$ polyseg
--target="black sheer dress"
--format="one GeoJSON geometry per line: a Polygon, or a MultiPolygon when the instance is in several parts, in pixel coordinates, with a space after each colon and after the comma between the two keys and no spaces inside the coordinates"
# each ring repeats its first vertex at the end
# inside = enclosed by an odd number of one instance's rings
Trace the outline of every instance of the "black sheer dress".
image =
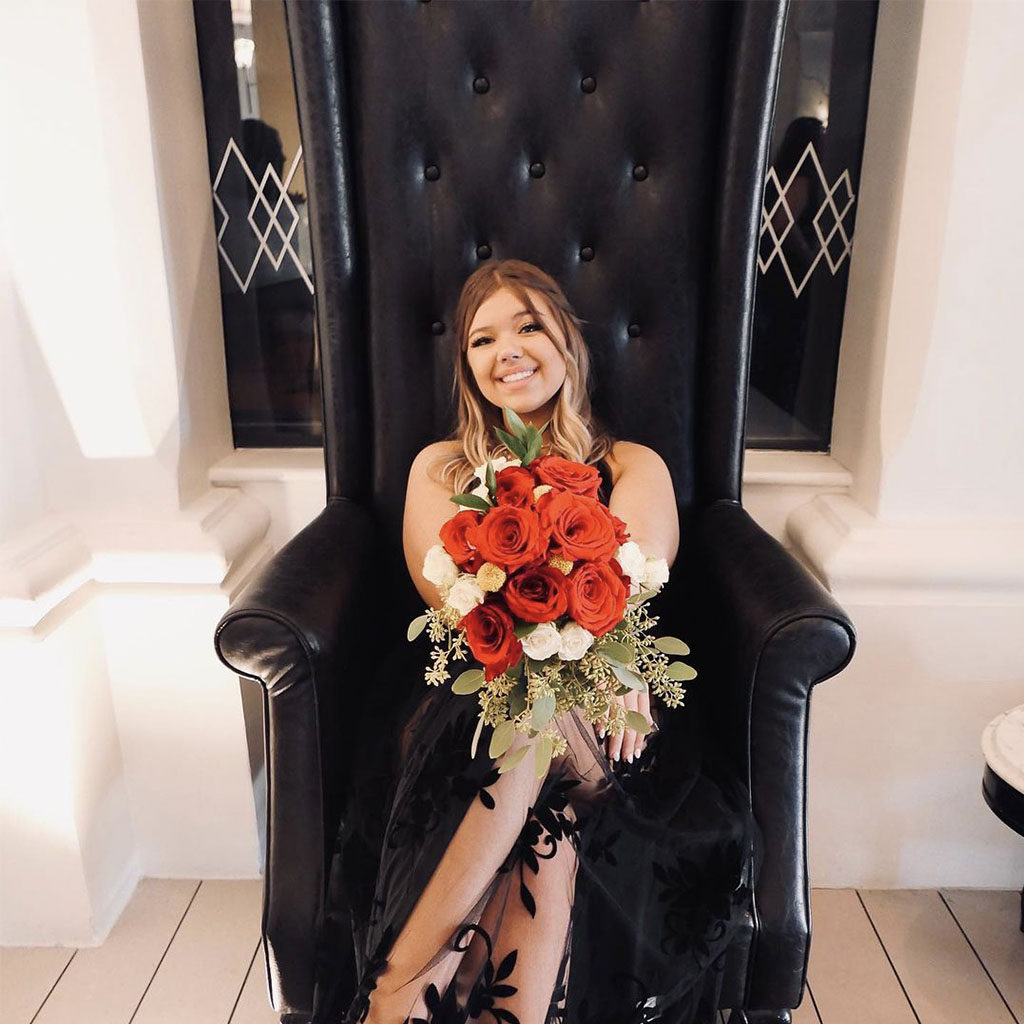
{"type": "MultiPolygon", "coordinates": [[[[313,1024],[468,1024],[472,1022],[518,1024],[710,1024],[715,1019],[727,950],[744,915],[759,868],[761,838],[743,782],[703,739],[690,703],[701,678],[688,682],[685,706],[669,710],[652,694],[652,716],[658,726],[634,762],[608,762],[603,741],[576,711],[557,720],[569,746],[542,781],[535,778],[530,757],[502,776],[488,754],[491,726],[484,726],[474,759],[469,754],[478,712],[477,698],[424,684],[425,644],[407,644],[403,634],[382,673],[411,673],[412,685],[403,702],[379,697],[370,719],[380,725],[360,738],[352,798],[336,843],[316,972],[313,1024]],[[356,990],[340,981],[352,972],[337,961],[344,955],[355,960],[356,990]]],[[[602,501],[610,494],[610,470],[602,461],[602,501]]]]}

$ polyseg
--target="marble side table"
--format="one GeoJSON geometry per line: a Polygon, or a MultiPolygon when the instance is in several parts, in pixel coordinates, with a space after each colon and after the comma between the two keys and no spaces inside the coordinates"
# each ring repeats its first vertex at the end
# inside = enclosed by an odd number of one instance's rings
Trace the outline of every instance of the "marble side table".
{"type": "MultiPolygon", "coordinates": [[[[1019,834],[1024,835],[1024,704],[995,717],[983,731],[981,744],[986,763],[983,777],[982,790],[985,801],[998,818],[1019,834]]],[[[1024,933],[1024,888],[1022,888],[1020,930],[1024,933]]]]}

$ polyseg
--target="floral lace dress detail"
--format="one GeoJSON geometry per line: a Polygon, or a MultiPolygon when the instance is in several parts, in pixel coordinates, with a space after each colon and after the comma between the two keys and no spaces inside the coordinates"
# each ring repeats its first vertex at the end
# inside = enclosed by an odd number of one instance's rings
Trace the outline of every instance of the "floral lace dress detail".
{"type": "MultiPolygon", "coordinates": [[[[726,953],[744,919],[756,879],[761,838],[743,783],[703,740],[690,695],[681,709],[652,708],[657,725],[638,759],[610,764],[592,727],[575,711],[557,720],[569,746],[541,781],[534,777],[531,757],[501,776],[488,753],[491,726],[484,726],[474,758],[469,755],[478,711],[476,698],[424,685],[421,651],[400,637],[380,679],[409,679],[402,700],[382,685],[370,700],[362,730],[348,810],[336,840],[317,959],[312,1024],[604,1024],[709,1024],[716,1020],[726,953]]],[[[610,471],[602,461],[602,501],[610,493],[610,471]]]]}

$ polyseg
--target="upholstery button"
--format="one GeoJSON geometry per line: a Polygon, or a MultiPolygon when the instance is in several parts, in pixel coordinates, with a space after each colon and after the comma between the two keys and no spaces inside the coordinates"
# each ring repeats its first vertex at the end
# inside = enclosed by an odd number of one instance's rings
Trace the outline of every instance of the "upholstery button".
{"type": "Polygon", "coordinates": [[[431,325],[431,330],[434,335],[441,335],[445,333],[445,325],[443,321],[435,320],[431,325]]]}
{"type": "Polygon", "coordinates": [[[633,169],[633,177],[639,181],[645,180],[648,175],[648,170],[646,166],[642,164],[636,164],[633,169]]]}
{"type": "Polygon", "coordinates": [[[543,176],[545,172],[545,168],[542,162],[537,161],[531,164],[529,170],[530,175],[535,178],[539,178],[543,176]]]}
{"type": "Polygon", "coordinates": [[[432,165],[427,165],[424,171],[424,175],[427,180],[434,181],[438,180],[440,176],[439,168],[435,165],[431,164],[432,165]]]}
{"type": "Polygon", "coordinates": [[[580,250],[579,254],[581,259],[585,261],[589,261],[593,259],[594,254],[594,250],[592,246],[583,246],[580,250]]]}
{"type": "Polygon", "coordinates": [[[593,75],[588,75],[582,79],[580,84],[583,92],[588,93],[593,93],[596,88],[596,81],[593,75]]]}
{"type": "Polygon", "coordinates": [[[486,93],[489,89],[489,80],[483,76],[477,76],[473,82],[473,87],[476,92],[481,94],[486,93]]]}
{"type": "Polygon", "coordinates": [[[641,333],[641,329],[639,323],[630,323],[627,328],[629,336],[634,338],[638,337],[641,333]]]}
{"type": "Polygon", "coordinates": [[[476,256],[481,259],[488,259],[491,255],[491,249],[489,245],[485,244],[479,244],[476,249],[476,256]]]}

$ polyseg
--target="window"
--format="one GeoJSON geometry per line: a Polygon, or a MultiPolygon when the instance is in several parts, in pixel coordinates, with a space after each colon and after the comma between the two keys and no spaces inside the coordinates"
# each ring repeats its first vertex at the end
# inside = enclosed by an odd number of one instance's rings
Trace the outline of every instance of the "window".
{"type": "Polygon", "coordinates": [[[195,0],[194,7],[204,103],[218,251],[232,429],[235,447],[321,446],[322,436],[319,360],[314,338],[313,280],[305,183],[282,0],[195,0]]]}
{"type": "Polygon", "coordinates": [[[829,450],[839,351],[852,246],[878,4],[861,0],[793,0],[788,18],[771,145],[771,159],[763,197],[746,428],[746,447],[820,451],[829,450]]]}

